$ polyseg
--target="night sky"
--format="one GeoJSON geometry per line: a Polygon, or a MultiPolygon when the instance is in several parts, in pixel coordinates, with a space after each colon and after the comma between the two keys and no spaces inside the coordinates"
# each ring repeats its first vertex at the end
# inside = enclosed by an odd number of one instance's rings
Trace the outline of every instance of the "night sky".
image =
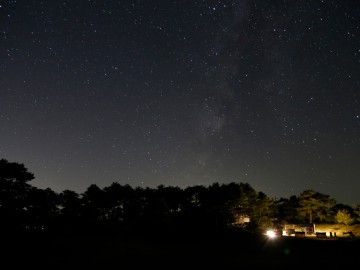
{"type": "Polygon", "coordinates": [[[0,1],[0,158],[24,164],[36,177],[30,184],[40,188],[50,188],[57,192],[67,189],[82,193],[93,183],[102,188],[116,182],[136,187],[179,186],[210,185],[214,183],[249,183],[254,189],[274,198],[297,196],[307,188],[329,195],[340,203],[352,205],[360,201],[360,0],[323,1],[307,0],[197,0],[127,0],[121,1],[101,0],[32,0],[0,1]]]}

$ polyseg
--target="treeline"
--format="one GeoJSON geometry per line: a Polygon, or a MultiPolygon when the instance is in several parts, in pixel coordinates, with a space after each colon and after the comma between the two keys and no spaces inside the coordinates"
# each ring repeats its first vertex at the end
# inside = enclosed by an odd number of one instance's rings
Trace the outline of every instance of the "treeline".
{"type": "Polygon", "coordinates": [[[80,194],[70,190],[57,193],[50,189],[39,189],[28,183],[34,179],[34,175],[22,164],[0,159],[0,228],[2,232],[11,231],[37,231],[71,233],[93,232],[158,231],[212,230],[244,225],[244,217],[248,217],[250,221],[246,227],[253,228],[271,226],[277,224],[314,222],[319,223],[337,223],[352,224],[360,221],[360,205],[351,206],[338,203],[327,195],[311,190],[305,190],[298,196],[276,199],[268,197],[265,193],[256,191],[247,183],[235,183],[223,184],[215,183],[206,187],[201,185],[188,187],[184,189],[178,187],[161,185],[154,189],[138,187],[134,188],[129,185],[122,185],[115,182],[102,189],[95,185],[89,186],[84,193],[80,194]]]}

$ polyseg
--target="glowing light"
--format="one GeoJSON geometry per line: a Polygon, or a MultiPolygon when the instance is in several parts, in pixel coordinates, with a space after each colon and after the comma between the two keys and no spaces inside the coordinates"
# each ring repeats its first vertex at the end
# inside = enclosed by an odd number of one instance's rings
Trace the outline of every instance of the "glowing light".
{"type": "Polygon", "coordinates": [[[273,238],[276,236],[275,232],[271,230],[268,230],[266,233],[268,237],[273,238]]]}

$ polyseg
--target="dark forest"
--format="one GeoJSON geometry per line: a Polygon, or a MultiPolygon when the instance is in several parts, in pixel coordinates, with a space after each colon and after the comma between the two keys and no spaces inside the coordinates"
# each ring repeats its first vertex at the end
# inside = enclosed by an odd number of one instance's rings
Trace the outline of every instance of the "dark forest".
{"type": "Polygon", "coordinates": [[[0,214],[2,221],[1,226],[3,230],[56,232],[69,233],[103,233],[129,231],[138,232],[155,231],[168,232],[221,230],[227,228],[238,228],[255,229],[291,223],[342,223],[353,224],[360,221],[360,205],[354,206],[345,205],[337,202],[329,196],[312,190],[305,190],[297,196],[286,198],[275,199],[268,197],[265,193],[254,190],[248,183],[235,183],[223,184],[215,183],[209,186],[192,186],[182,189],[178,187],[161,185],[154,189],[138,187],[134,188],[129,185],[122,185],[115,182],[102,189],[94,184],[88,187],[84,193],[80,194],[70,190],[65,190],[60,193],[55,192],[49,188],[41,189],[34,187],[30,183],[34,176],[23,164],[2,159],[0,163],[0,214]],[[241,222],[245,216],[249,219],[247,223],[241,222]]]}

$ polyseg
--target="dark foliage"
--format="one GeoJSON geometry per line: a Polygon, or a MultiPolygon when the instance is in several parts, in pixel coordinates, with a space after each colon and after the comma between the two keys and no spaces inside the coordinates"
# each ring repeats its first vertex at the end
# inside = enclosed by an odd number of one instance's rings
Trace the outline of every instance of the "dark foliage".
{"type": "MultiPolygon", "coordinates": [[[[34,179],[34,175],[26,170],[25,165],[3,159],[0,162],[0,204],[1,228],[3,232],[14,231],[24,231],[36,233],[47,233],[84,235],[89,234],[112,235],[116,234],[127,235],[132,235],[175,237],[181,238],[185,235],[205,235],[209,233],[228,231],[232,228],[254,228],[284,222],[292,223],[297,222],[299,217],[297,213],[301,206],[299,198],[295,196],[275,201],[262,192],[257,192],[248,183],[235,183],[223,184],[215,183],[207,187],[203,186],[194,186],[183,189],[176,187],[161,185],[154,189],[148,188],[133,187],[116,183],[102,189],[95,185],[90,185],[82,195],[70,190],[65,190],[59,194],[48,188],[44,190],[33,187],[28,182],[34,179]],[[239,218],[243,215],[249,216],[252,221],[245,226],[239,218]]],[[[338,209],[345,209],[352,210],[350,206],[338,204],[328,210],[328,214],[338,209]]],[[[322,207],[321,214],[325,216],[327,209],[322,207]]],[[[350,212],[355,215],[354,211],[350,212]]]]}

